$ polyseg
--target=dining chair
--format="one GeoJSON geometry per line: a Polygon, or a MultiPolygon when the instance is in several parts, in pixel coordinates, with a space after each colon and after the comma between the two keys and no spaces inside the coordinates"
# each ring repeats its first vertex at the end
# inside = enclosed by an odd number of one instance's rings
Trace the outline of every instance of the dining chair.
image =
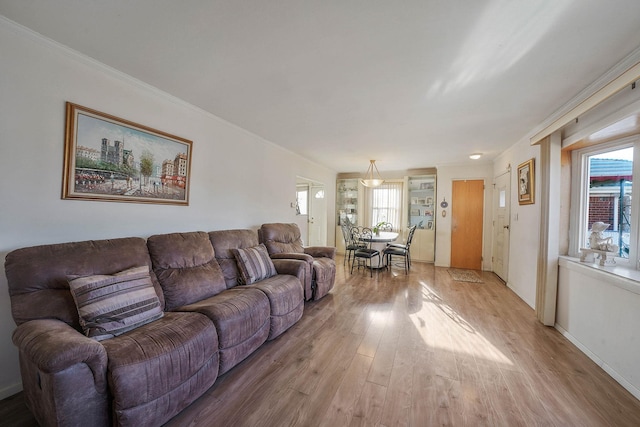
{"type": "Polygon", "coordinates": [[[410,248],[415,231],[418,226],[414,225],[409,230],[406,243],[402,244],[389,243],[383,251],[383,253],[386,258],[386,263],[390,268],[393,255],[394,256],[400,256],[404,258],[404,262],[405,274],[408,274],[411,265],[410,248]]]}
{"type": "Polygon", "coordinates": [[[343,263],[343,265],[350,263],[352,254],[358,249],[362,247],[362,243],[353,239],[353,236],[351,230],[354,227],[346,224],[342,224],[341,227],[345,244],[345,257],[343,263]]]}
{"type": "Polygon", "coordinates": [[[372,278],[372,260],[374,257],[378,257],[378,268],[380,267],[381,257],[381,252],[371,247],[373,234],[372,229],[364,227],[353,227],[351,231],[354,241],[362,243],[362,247],[360,247],[354,251],[354,258],[351,267],[351,274],[353,274],[353,270],[357,260],[359,270],[361,264],[367,267],[367,259],[369,264],[368,266],[370,270],[370,275],[372,278]]]}

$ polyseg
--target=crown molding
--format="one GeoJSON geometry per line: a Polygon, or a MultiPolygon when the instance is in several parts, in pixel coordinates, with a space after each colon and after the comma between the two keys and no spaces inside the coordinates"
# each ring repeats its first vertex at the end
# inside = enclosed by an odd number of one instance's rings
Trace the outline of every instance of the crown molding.
{"type": "Polygon", "coordinates": [[[589,85],[582,90],[575,96],[545,119],[542,123],[530,132],[529,140],[532,145],[539,143],[544,138],[562,127],[571,121],[598,105],[603,101],[614,95],[628,85],[640,78],[640,45],[632,52],[589,85]]]}

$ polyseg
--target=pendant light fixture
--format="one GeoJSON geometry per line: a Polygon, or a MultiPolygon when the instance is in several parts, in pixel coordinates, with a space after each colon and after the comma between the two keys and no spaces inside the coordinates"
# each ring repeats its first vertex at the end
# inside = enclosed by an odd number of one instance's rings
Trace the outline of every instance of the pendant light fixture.
{"type": "Polygon", "coordinates": [[[364,178],[359,181],[366,187],[377,187],[381,185],[384,181],[381,177],[374,160],[370,160],[370,164],[365,174],[364,178]],[[376,174],[374,177],[374,169],[376,174]]]}

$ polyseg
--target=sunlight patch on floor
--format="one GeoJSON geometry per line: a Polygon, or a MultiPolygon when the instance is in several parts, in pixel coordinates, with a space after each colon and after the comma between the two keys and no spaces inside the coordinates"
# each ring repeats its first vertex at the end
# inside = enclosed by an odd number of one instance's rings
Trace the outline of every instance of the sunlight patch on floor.
{"type": "Polygon", "coordinates": [[[449,351],[453,353],[462,353],[473,357],[477,360],[486,360],[510,366],[514,365],[510,358],[484,336],[470,323],[465,319],[425,284],[421,281],[422,290],[421,306],[410,315],[411,320],[423,341],[429,347],[449,351]],[[436,325],[434,328],[429,325],[436,325]]]}

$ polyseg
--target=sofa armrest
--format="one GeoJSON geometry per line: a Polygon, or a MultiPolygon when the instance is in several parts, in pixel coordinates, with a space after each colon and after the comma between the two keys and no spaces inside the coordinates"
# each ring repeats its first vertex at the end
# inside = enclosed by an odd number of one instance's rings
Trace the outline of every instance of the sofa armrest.
{"type": "Polygon", "coordinates": [[[293,259],[274,259],[272,260],[278,274],[286,274],[298,277],[303,276],[308,268],[308,265],[306,261],[293,259]]]}
{"type": "Polygon", "coordinates": [[[282,252],[284,253],[271,254],[270,257],[272,260],[279,259],[301,260],[311,264],[313,263],[313,256],[305,253],[294,253],[288,252],[290,253],[282,252]]]}
{"type": "Polygon", "coordinates": [[[313,260],[309,255],[299,254],[309,258],[311,261],[296,259],[282,258],[284,259],[272,259],[275,267],[278,274],[286,274],[294,276],[298,278],[303,288],[304,292],[305,300],[310,300],[313,295],[312,270],[313,260]]]}
{"type": "Polygon", "coordinates": [[[21,353],[26,357],[44,373],[54,373],[59,372],[77,364],[83,363],[87,365],[92,372],[97,389],[106,389],[106,377],[108,357],[105,348],[96,340],[86,337],[64,322],[52,319],[40,319],[26,322],[17,327],[12,336],[13,343],[17,346],[21,353]]]}
{"type": "Polygon", "coordinates": [[[315,258],[326,258],[335,259],[336,247],[320,246],[312,246],[310,247],[305,247],[304,250],[305,254],[308,254],[315,258]]]}

